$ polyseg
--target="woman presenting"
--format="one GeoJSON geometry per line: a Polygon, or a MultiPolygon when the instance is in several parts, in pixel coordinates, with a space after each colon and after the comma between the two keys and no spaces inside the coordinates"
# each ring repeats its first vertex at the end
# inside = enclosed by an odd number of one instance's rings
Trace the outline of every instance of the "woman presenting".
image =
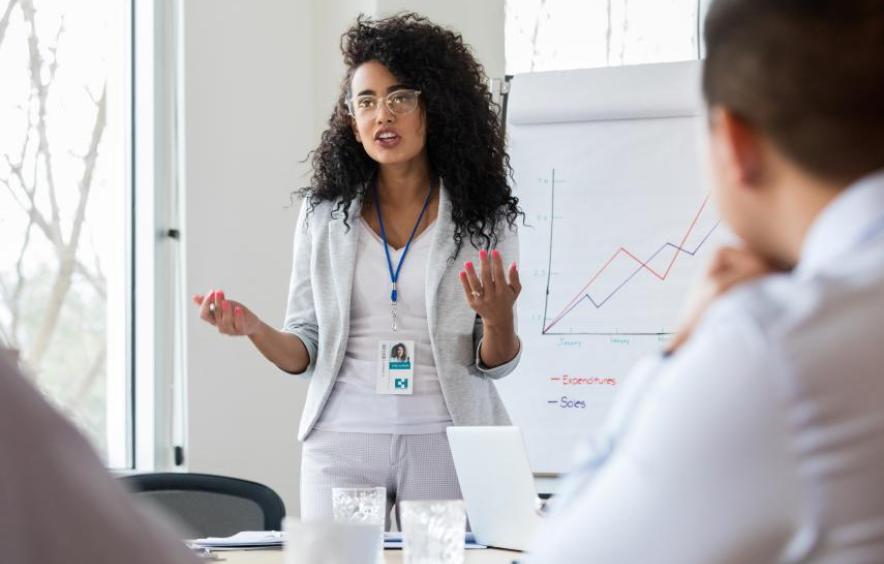
{"type": "Polygon", "coordinates": [[[521,288],[515,261],[518,251],[515,223],[522,214],[508,184],[509,165],[500,124],[494,112],[483,71],[459,36],[412,13],[381,20],[360,19],[341,39],[346,71],[337,103],[312,160],[312,186],[306,190],[295,233],[293,266],[284,329],[271,328],[240,302],[229,300],[221,290],[194,297],[203,319],[225,334],[248,336],[263,355],[285,371],[306,377],[310,382],[298,437],[302,440],[301,517],[308,519],[331,517],[331,488],[341,486],[385,486],[388,493],[388,508],[402,500],[460,498],[460,492],[445,432],[450,425],[504,425],[510,422],[493,383],[511,372],[519,362],[520,342],[515,331],[514,306],[521,288]]]}

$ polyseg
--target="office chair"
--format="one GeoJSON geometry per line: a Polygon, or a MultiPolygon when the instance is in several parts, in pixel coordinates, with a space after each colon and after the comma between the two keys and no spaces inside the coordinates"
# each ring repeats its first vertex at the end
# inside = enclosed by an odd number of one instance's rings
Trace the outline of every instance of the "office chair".
{"type": "Polygon", "coordinates": [[[285,511],[283,500],[270,488],[255,482],[224,476],[194,473],[150,473],[122,477],[123,482],[140,501],[145,501],[169,515],[187,529],[185,537],[193,538],[229,536],[243,530],[280,530],[285,511]]]}

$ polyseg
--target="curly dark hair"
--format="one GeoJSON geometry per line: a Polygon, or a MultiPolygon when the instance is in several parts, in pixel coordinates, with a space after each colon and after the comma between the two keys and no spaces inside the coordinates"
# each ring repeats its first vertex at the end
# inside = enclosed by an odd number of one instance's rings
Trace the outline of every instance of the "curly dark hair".
{"type": "Polygon", "coordinates": [[[499,229],[504,219],[511,228],[522,212],[508,182],[512,175],[503,133],[481,64],[477,62],[460,34],[443,28],[414,13],[404,13],[378,21],[360,14],[355,24],[341,37],[341,48],[347,68],[338,99],[319,146],[313,153],[311,186],[304,189],[301,194],[309,200],[308,214],[323,201],[338,202],[332,212],[334,218],[343,211],[343,221],[347,224],[349,206],[354,199],[371,200],[378,165],[355,139],[347,106],[353,73],[363,63],[375,60],[386,66],[399,81],[422,92],[421,103],[427,119],[427,150],[431,176],[442,179],[452,204],[452,220],[455,225],[456,258],[466,236],[475,248],[491,248],[497,244],[499,229]]]}

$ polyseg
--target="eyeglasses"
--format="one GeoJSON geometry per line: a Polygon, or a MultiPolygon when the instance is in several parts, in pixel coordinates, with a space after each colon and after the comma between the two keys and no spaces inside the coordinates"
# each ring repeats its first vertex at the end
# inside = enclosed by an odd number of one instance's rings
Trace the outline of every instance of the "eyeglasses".
{"type": "Polygon", "coordinates": [[[374,116],[382,100],[391,113],[398,115],[406,114],[415,110],[418,105],[418,101],[421,91],[410,89],[400,89],[390,93],[385,96],[363,95],[357,96],[351,100],[348,100],[348,109],[351,115],[358,119],[363,119],[374,116]]]}

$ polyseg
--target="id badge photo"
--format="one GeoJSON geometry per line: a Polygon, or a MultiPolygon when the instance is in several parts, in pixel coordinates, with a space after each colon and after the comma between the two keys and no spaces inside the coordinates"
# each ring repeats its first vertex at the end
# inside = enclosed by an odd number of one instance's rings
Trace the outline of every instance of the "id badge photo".
{"type": "Polygon", "coordinates": [[[409,395],[413,393],[414,375],[414,359],[415,345],[414,341],[380,341],[378,355],[378,374],[376,390],[377,394],[409,395]]]}

